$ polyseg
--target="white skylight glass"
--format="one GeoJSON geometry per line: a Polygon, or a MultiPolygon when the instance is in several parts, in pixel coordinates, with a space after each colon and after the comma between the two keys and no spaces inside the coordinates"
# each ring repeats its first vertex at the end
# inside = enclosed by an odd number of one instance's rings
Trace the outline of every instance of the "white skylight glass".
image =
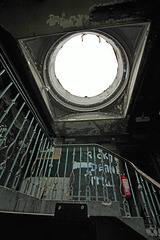
{"type": "Polygon", "coordinates": [[[83,97],[92,97],[100,94],[108,88],[112,84],[115,79],[117,75],[118,68],[118,64],[116,56],[112,46],[102,37],[98,36],[94,34],[84,34],[82,35],[78,35],[68,40],[58,52],[56,56],[55,63],[55,72],[56,76],[63,88],[72,94],[76,96],[83,97]]]}

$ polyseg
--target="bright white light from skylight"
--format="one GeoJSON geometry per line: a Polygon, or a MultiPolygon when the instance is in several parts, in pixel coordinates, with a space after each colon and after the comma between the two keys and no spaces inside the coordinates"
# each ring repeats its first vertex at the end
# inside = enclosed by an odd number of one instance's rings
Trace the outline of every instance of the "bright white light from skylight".
{"type": "Polygon", "coordinates": [[[65,89],[72,94],[77,96],[84,97],[90,97],[95,96],[101,93],[105,90],[112,84],[116,77],[118,65],[116,57],[113,49],[111,45],[107,43],[105,39],[94,34],[86,34],[84,35],[78,35],[74,37],[67,41],[59,51],[56,57],[55,64],[55,73],[57,78],[63,87],[65,89]]]}

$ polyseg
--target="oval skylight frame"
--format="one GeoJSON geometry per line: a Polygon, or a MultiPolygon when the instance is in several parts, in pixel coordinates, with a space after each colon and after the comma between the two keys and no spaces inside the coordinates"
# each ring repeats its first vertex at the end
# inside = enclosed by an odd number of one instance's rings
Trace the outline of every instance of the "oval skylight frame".
{"type": "Polygon", "coordinates": [[[126,85],[128,79],[129,73],[129,63],[127,55],[120,43],[115,39],[111,36],[107,34],[103,34],[102,32],[98,31],[84,31],[76,33],[72,34],[69,34],[62,38],[51,47],[48,52],[44,64],[44,77],[46,85],[50,87],[49,92],[56,101],[66,107],[73,110],[80,111],[95,111],[105,107],[109,105],[118,98],[124,89],[126,85]],[[75,36],[81,35],[85,35],[88,34],[92,34],[98,36],[102,38],[111,45],[114,50],[117,60],[118,64],[117,75],[110,87],[100,94],[92,97],[81,97],[71,94],[65,89],[63,87],[60,83],[56,76],[55,69],[55,60],[58,53],[65,43],[75,36]]]}

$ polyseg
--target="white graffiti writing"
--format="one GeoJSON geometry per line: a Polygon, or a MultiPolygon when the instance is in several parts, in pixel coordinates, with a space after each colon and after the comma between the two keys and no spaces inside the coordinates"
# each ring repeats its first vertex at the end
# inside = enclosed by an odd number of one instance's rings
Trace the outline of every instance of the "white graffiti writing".
{"type": "MultiPolygon", "coordinates": [[[[102,150],[101,151],[99,148],[98,153],[94,154],[97,155],[95,157],[100,160],[104,159],[102,160],[108,160],[109,159],[108,154],[109,153],[103,153],[102,150]]],[[[90,159],[94,159],[94,155],[92,151],[88,151],[87,155],[88,155],[90,159]]],[[[111,160],[110,158],[111,162],[113,161],[111,156],[111,160]]]]}
{"type": "Polygon", "coordinates": [[[107,164],[103,164],[103,166],[100,162],[100,164],[96,164],[92,162],[86,163],[88,162],[76,162],[76,160],[73,164],[73,170],[78,169],[86,169],[84,176],[85,177],[89,176],[91,180],[91,183],[93,186],[95,181],[97,185],[99,185],[101,181],[103,186],[106,185],[107,187],[111,187],[114,185],[111,185],[109,179],[106,183],[106,180],[103,175],[102,177],[102,172],[107,175],[108,174],[115,174],[115,168],[114,166],[110,166],[107,164]]]}
{"type": "Polygon", "coordinates": [[[114,187],[113,186],[108,179],[108,181],[106,181],[106,179],[102,176],[97,176],[99,177],[95,176],[92,176],[91,179],[91,183],[93,187],[94,183],[96,183],[98,187],[99,184],[102,184],[102,186],[110,187],[114,187]]]}
{"type": "Polygon", "coordinates": [[[99,173],[100,172],[104,171],[106,173],[111,173],[115,174],[115,170],[114,166],[109,167],[108,164],[104,164],[104,170],[102,164],[98,164],[98,165],[92,162],[86,163],[88,162],[76,162],[76,160],[73,164],[73,169],[85,168],[90,170],[88,172],[91,174],[89,175],[93,175],[91,173],[96,171],[96,169],[99,173]]]}

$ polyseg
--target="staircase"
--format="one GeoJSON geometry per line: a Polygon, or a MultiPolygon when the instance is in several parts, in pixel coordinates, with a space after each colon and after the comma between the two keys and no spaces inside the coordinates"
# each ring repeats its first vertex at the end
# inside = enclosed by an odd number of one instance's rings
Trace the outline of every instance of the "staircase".
{"type": "MultiPolygon", "coordinates": [[[[1,53],[0,78],[0,188],[0,216],[4,218],[12,215],[17,216],[19,223],[23,219],[24,215],[28,215],[28,222],[31,222],[31,216],[36,219],[46,217],[52,219],[52,229],[58,234],[62,226],[66,234],[70,234],[79,239],[99,239],[160,239],[160,184],[148,176],[140,170],[131,162],[97,144],[63,145],[54,145],[52,140],[44,126],[31,107],[30,103],[26,100],[26,96],[19,85],[15,74],[3,52],[1,53]],[[72,229],[73,226],[77,229],[78,233],[72,229]],[[82,228],[86,229],[83,236],[82,228]],[[69,227],[75,235],[71,233],[68,229],[69,227]],[[123,176],[126,180],[123,182],[123,176]]],[[[61,232],[62,238],[66,239],[64,235],[61,232]]]]}

